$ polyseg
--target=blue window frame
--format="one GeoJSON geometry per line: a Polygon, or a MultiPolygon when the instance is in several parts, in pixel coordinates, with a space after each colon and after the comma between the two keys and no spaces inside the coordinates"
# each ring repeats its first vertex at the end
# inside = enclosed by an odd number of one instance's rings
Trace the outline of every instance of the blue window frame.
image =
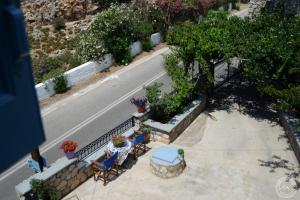
{"type": "Polygon", "coordinates": [[[0,0],[0,86],[0,152],[2,152],[2,156],[0,158],[0,173],[11,166],[17,161],[35,149],[45,140],[40,113],[33,79],[30,59],[28,45],[26,37],[23,15],[20,9],[20,4],[19,0],[0,0]]]}

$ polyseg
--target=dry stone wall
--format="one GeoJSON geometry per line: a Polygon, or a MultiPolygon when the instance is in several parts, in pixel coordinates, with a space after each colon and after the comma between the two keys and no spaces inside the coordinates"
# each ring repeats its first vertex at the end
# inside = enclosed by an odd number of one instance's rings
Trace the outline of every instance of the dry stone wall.
{"type": "Polygon", "coordinates": [[[261,14],[260,13],[263,8],[268,12],[271,13],[279,9],[283,11],[285,15],[294,15],[298,13],[300,13],[300,1],[298,0],[250,0],[249,5],[249,15],[252,17],[256,17],[261,14]]]}
{"type": "Polygon", "coordinates": [[[79,166],[80,163],[74,163],[68,167],[58,173],[52,177],[47,181],[48,183],[56,188],[59,199],[69,193],[82,183],[86,181],[88,178],[92,176],[93,172],[91,168],[92,167],[89,167],[79,166]]]}
{"type": "Polygon", "coordinates": [[[265,7],[267,0],[250,0],[249,5],[249,16],[254,17],[256,17],[260,15],[261,9],[265,7]]]}
{"type": "MultiPolygon", "coordinates": [[[[48,185],[52,186],[56,189],[58,200],[65,196],[93,175],[93,171],[90,164],[86,162],[82,161],[78,162],[77,158],[70,160],[64,157],[59,159],[48,168],[46,168],[44,172],[36,174],[25,180],[16,186],[15,189],[19,198],[23,200],[28,200],[33,199],[33,194],[31,190],[30,181],[34,179],[44,180],[48,185]]],[[[103,156],[101,155],[100,159],[103,159],[103,156]]]]}

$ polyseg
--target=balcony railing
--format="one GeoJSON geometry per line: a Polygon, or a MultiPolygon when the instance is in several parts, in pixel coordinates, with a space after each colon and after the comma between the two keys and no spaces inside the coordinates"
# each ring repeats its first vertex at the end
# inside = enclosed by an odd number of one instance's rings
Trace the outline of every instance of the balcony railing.
{"type": "Polygon", "coordinates": [[[119,125],[113,129],[101,136],[97,139],[86,146],[82,148],[78,151],[75,154],[75,155],[79,161],[80,159],[80,161],[86,158],[107,144],[111,141],[113,135],[119,135],[125,132],[131,128],[135,126],[135,119],[136,118],[132,117],[130,118],[119,125]]]}

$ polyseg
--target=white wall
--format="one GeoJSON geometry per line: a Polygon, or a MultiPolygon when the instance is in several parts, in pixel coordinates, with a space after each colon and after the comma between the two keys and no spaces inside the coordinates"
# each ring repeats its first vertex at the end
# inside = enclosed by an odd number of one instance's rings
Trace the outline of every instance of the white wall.
{"type": "MultiPolygon", "coordinates": [[[[97,63],[98,62],[91,62],[91,61],[83,64],[64,73],[68,81],[68,85],[69,87],[75,85],[80,81],[87,79],[93,75],[99,72],[103,71],[113,65],[113,58],[111,54],[106,54],[101,62],[97,63]]],[[[54,85],[52,80],[50,79],[42,83],[38,83],[40,84],[35,85],[36,90],[39,101],[43,100],[51,96],[55,95],[55,92],[53,88],[54,85]]],[[[140,41],[138,41],[133,43],[130,47],[130,52],[132,57],[134,57],[140,53],[142,52],[142,45],[140,41]]],[[[156,33],[151,35],[151,44],[154,46],[159,44],[162,42],[162,38],[160,33],[156,33]]]]}

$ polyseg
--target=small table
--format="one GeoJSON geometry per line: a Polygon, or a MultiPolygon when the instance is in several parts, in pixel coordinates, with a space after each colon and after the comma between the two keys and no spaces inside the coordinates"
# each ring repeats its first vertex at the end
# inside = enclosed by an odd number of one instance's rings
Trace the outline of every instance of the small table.
{"type": "Polygon", "coordinates": [[[123,163],[126,159],[129,153],[131,153],[133,150],[133,145],[131,141],[127,140],[126,139],[126,143],[125,146],[121,147],[115,147],[112,142],[112,141],[108,143],[107,147],[107,151],[110,153],[114,154],[114,153],[118,152],[118,164],[120,165],[124,164],[123,163]]]}
{"type": "Polygon", "coordinates": [[[180,175],[186,166],[183,157],[178,154],[178,149],[173,147],[160,147],[160,148],[154,151],[151,156],[150,161],[150,165],[152,173],[162,178],[170,178],[175,177],[180,175]]]}

